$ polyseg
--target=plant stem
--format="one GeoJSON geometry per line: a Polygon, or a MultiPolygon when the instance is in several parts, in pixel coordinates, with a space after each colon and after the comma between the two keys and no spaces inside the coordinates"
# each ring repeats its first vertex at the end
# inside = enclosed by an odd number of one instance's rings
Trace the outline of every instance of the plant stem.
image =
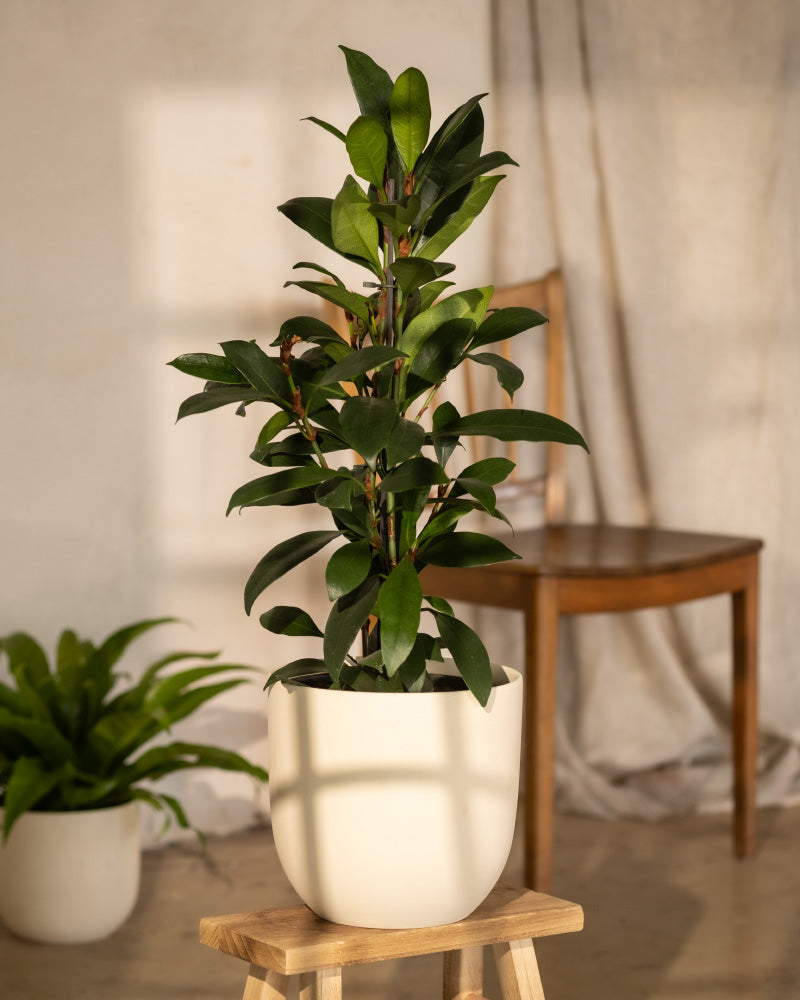
{"type": "MultiPolygon", "coordinates": [[[[385,342],[389,346],[394,346],[396,341],[395,320],[395,282],[391,270],[394,259],[394,235],[385,228],[386,237],[384,248],[384,275],[386,292],[385,313],[385,342]]],[[[390,572],[397,564],[395,494],[389,493],[386,497],[384,510],[386,523],[386,543],[390,572]]],[[[387,182],[387,200],[392,201],[395,196],[395,181],[391,177],[387,182]]],[[[391,374],[391,396],[398,403],[397,374],[391,374]]]]}

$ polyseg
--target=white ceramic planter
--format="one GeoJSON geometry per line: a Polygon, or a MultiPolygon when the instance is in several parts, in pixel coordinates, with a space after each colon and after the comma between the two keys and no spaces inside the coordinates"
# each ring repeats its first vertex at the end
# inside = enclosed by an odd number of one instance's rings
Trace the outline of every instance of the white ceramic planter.
{"type": "Polygon", "coordinates": [[[141,862],[139,809],[137,801],[104,809],[60,813],[32,812],[22,815],[13,828],[6,844],[0,848],[0,918],[14,934],[36,941],[57,944],[81,944],[103,939],[120,927],[132,912],[138,895],[141,862]]]}
{"type": "Polygon", "coordinates": [[[518,794],[522,705],[522,677],[517,671],[497,666],[496,682],[485,710],[468,691],[408,694],[342,692],[279,684],[272,689],[268,700],[271,820],[279,858],[289,881],[304,902],[322,918],[349,925],[390,928],[422,927],[452,922],[468,915],[493,888],[507,860],[514,831],[518,794]]]}

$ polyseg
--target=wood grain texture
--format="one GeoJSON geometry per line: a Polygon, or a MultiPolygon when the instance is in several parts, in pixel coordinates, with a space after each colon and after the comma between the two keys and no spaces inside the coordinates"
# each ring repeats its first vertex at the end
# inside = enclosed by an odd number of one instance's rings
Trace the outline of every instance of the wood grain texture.
{"type": "Polygon", "coordinates": [[[538,964],[532,941],[513,941],[493,946],[504,1000],[545,1000],[538,964]]]}
{"type": "Polygon", "coordinates": [[[251,964],[242,1000],[286,1000],[289,980],[288,976],[262,968],[256,965],[251,964]]]}
{"type": "Polygon", "coordinates": [[[299,994],[299,1000],[342,1000],[342,979],[341,968],[325,968],[314,971],[305,972],[300,975],[299,994]]]}
{"type": "Polygon", "coordinates": [[[317,917],[305,905],[205,918],[200,923],[200,939],[203,944],[266,969],[288,975],[404,957],[450,951],[476,946],[577,931],[583,928],[583,910],[577,904],[506,884],[499,884],[475,912],[462,921],[437,927],[406,930],[377,930],[334,924],[317,917]]]}
{"type": "Polygon", "coordinates": [[[484,949],[482,945],[474,945],[458,950],[446,951],[443,956],[443,1000],[477,1000],[483,995],[483,979],[484,949]]]}

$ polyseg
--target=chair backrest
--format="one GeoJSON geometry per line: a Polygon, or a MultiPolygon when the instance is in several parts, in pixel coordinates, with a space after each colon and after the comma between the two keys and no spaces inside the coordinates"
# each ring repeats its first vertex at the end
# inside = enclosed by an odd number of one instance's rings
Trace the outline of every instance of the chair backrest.
{"type": "MultiPolygon", "coordinates": [[[[522,306],[541,312],[549,320],[544,329],[545,348],[543,408],[546,413],[561,419],[565,419],[565,299],[562,275],[560,269],[553,269],[542,277],[511,285],[496,288],[490,303],[490,309],[522,306]]],[[[515,494],[544,495],[545,518],[549,522],[563,521],[566,506],[565,471],[566,448],[559,443],[551,442],[545,445],[544,471],[536,478],[521,480],[513,474],[509,481],[510,497],[515,494]]],[[[470,376],[470,366],[465,364],[464,369],[468,407],[471,411],[476,408],[470,376]]],[[[514,340],[501,342],[500,351],[510,361],[514,344],[514,340]]],[[[509,457],[516,461],[516,449],[513,443],[507,447],[509,457]]]]}
{"type": "MultiPolygon", "coordinates": [[[[561,271],[555,268],[540,278],[496,288],[490,303],[490,308],[525,307],[541,312],[549,320],[545,327],[544,412],[564,420],[565,413],[564,376],[565,354],[565,297],[561,271]]],[[[544,470],[539,476],[524,479],[512,473],[508,483],[498,488],[498,499],[514,499],[521,496],[534,495],[543,496],[545,517],[548,522],[563,521],[565,512],[565,447],[557,443],[547,443],[544,470]]],[[[342,309],[328,302],[324,302],[324,320],[349,341],[349,332],[342,309]]],[[[478,408],[470,364],[460,366],[464,379],[464,390],[468,409],[471,413],[478,408]]],[[[510,360],[513,341],[503,341],[499,346],[500,352],[510,360]]],[[[511,460],[516,461],[514,442],[505,447],[511,460]]]]}

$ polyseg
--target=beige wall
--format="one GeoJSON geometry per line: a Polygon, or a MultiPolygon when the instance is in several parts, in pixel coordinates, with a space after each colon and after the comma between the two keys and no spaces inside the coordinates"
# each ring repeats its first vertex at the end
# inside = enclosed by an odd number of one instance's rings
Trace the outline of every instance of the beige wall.
{"type": "MultiPolygon", "coordinates": [[[[357,114],[338,43],[364,49],[395,76],[412,63],[430,78],[436,122],[464,99],[490,88],[488,2],[456,0],[291,0],[64,0],[5,0],[0,8],[0,221],[0,390],[2,449],[0,532],[4,584],[0,598],[0,634],[27,629],[51,646],[61,628],[72,627],[95,638],[142,616],[174,614],[194,623],[194,630],[174,625],[156,647],[224,649],[225,656],[270,667],[300,654],[297,644],[280,642],[243,614],[241,591],[248,572],[270,545],[294,531],[301,516],[260,510],[224,518],[229,493],[259,470],[246,459],[259,425],[224,411],[175,426],[176,406],[195,386],[164,364],[176,354],[242,336],[270,339],[289,310],[314,308],[314,302],[282,288],[296,260],[325,260],[312,241],[275,212],[275,205],[296,194],[334,194],[348,168],[338,141],[300,119],[310,113],[344,126],[357,114]]],[[[187,735],[241,748],[264,761],[263,697],[258,690],[235,693],[187,730],[187,735]]],[[[215,830],[248,821],[253,807],[249,783],[203,777],[182,783],[194,819],[215,830]]],[[[481,221],[455,258],[463,284],[486,281],[487,243],[481,221]]],[[[280,602],[307,603],[315,578],[301,569],[282,589],[280,602]]],[[[324,618],[325,598],[314,597],[324,618]]]]}

